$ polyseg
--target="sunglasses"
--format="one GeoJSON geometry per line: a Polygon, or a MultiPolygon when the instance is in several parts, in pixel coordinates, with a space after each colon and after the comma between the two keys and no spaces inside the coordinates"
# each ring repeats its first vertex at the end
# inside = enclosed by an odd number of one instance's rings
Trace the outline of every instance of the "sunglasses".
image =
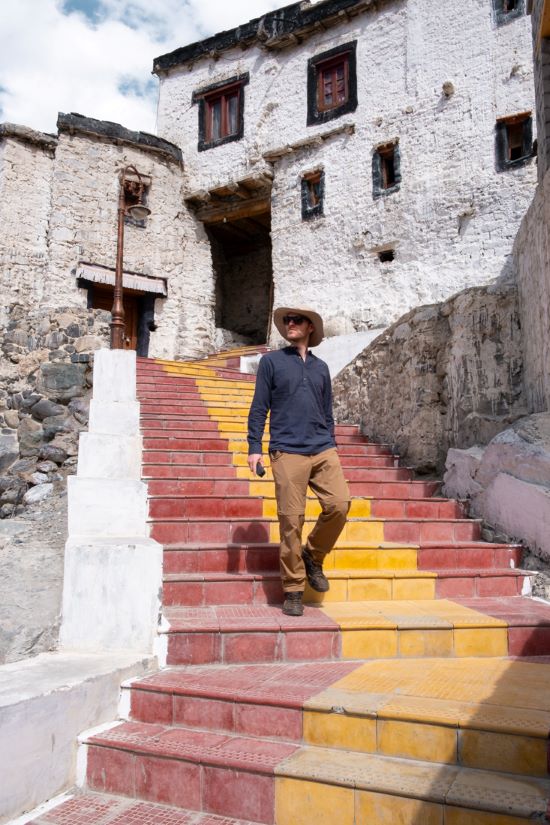
{"type": "Polygon", "coordinates": [[[296,325],[299,325],[305,322],[310,323],[310,319],[305,316],[301,315],[285,315],[282,320],[285,325],[287,325],[292,322],[296,325]]]}

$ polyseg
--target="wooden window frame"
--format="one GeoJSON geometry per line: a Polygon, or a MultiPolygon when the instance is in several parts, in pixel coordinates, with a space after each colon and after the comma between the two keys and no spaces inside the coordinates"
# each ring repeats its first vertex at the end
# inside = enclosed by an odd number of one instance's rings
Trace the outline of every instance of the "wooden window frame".
{"type": "Polygon", "coordinates": [[[192,103],[199,103],[198,115],[199,119],[199,131],[198,150],[202,151],[216,147],[242,138],[244,134],[244,110],[245,96],[244,87],[249,83],[249,74],[245,73],[206,87],[193,93],[192,103]],[[221,100],[221,123],[220,136],[215,139],[212,135],[212,117],[213,105],[221,100]],[[228,101],[237,94],[237,129],[233,132],[229,132],[228,115],[228,101]]]}
{"type": "Polygon", "coordinates": [[[493,7],[497,26],[504,25],[525,15],[525,0],[515,0],[515,7],[511,9],[509,7],[510,0],[493,0],[493,7]]]}
{"type": "Polygon", "coordinates": [[[356,51],[357,41],[351,41],[314,57],[308,60],[308,86],[307,93],[308,99],[307,126],[323,123],[353,111],[357,108],[357,84],[356,51]],[[340,103],[335,103],[328,106],[324,104],[324,88],[323,77],[326,72],[344,64],[345,99],[340,103]]]}
{"type": "Polygon", "coordinates": [[[325,179],[324,170],[320,169],[312,172],[306,173],[301,177],[301,196],[302,220],[307,220],[324,215],[324,209],[325,179]],[[312,186],[319,185],[317,203],[311,204],[312,186]]]}
{"type": "Polygon", "coordinates": [[[495,134],[495,150],[497,171],[504,171],[522,166],[528,163],[534,156],[533,129],[533,120],[531,111],[517,114],[497,119],[495,134]],[[522,126],[522,154],[512,158],[511,129],[522,126]]]}
{"type": "Polygon", "coordinates": [[[401,162],[399,144],[399,140],[394,140],[377,146],[373,152],[372,167],[373,189],[373,197],[376,198],[397,192],[400,188],[402,178],[401,173],[401,162]],[[391,156],[392,160],[393,168],[393,178],[392,182],[388,184],[386,173],[387,159],[391,156]]]}

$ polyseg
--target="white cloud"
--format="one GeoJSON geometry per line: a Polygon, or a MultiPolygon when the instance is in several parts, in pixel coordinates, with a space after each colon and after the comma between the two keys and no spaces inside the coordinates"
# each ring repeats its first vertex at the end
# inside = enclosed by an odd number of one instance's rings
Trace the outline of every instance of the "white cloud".
{"type": "Polygon", "coordinates": [[[63,13],[63,0],[4,0],[0,4],[0,120],[17,123],[53,133],[58,111],[68,112],[75,111],[90,117],[119,122],[128,128],[155,132],[156,95],[156,79],[150,76],[154,57],[217,32],[243,23],[281,5],[277,0],[174,0],[104,0],[89,0],[89,5],[99,7],[95,23],[82,12],[63,13]]]}

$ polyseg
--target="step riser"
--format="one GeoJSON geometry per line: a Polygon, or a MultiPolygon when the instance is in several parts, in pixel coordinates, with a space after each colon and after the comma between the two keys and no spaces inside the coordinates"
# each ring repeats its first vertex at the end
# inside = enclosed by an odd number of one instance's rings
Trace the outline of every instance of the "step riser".
{"type": "MultiPolygon", "coordinates": [[[[515,654],[509,649],[507,628],[482,628],[426,629],[382,629],[374,628],[357,630],[289,632],[205,632],[189,633],[169,632],[167,665],[231,664],[320,661],[329,661],[334,659],[411,658],[500,657],[515,654]]],[[[550,652],[550,637],[545,647],[545,656],[550,652]]]]}
{"type": "MultiPolygon", "coordinates": [[[[132,797],[184,809],[239,818],[251,823],[274,823],[275,791],[275,780],[272,774],[251,772],[245,769],[237,770],[219,765],[203,765],[178,759],[169,759],[126,751],[88,745],[87,787],[93,791],[132,797]]],[[[154,819],[149,822],[161,823],[162,819],[154,819]]]]}
{"type": "MultiPolygon", "coordinates": [[[[157,519],[151,523],[151,537],[162,543],[184,543],[191,544],[199,542],[214,543],[254,543],[279,542],[278,523],[262,520],[235,522],[220,520],[200,521],[190,516],[188,520],[180,522],[157,519]]],[[[362,522],[348,521],[341,536],[341,541],[361,541],[365,542],[380,541],[411,544],[439,541],[458,543],[465,541],[475,541],[479,536],[479,524],[471,522],[424,522],[416,524],[411,522],[380,522],[366,520],[362,522]]],[[[312,525],[306,522],[303,537],[307,537],[312,525]]]]}
{"type": "Polygon", "coordinates": [[[131,689],[129,699],[131,720],[144,723],[181,726],[246,736],[265,737],[329,748],[334,748],[464,767],[500,771],[521,775],[547,776],[548,741],[539,737],[489,731],[482,729],[459,729],[427,721],[410,722],[388,717],[369,718],[280,706],[268,707],[262,704],[236,702],[222,698],[131,689]]]}
{"type": "MultiPolygon", "coordinates": [[[[219,479],[211,479],[207,481],[201,481],[191,479],[182,481],[150,481],[148,485],[149,496],[182,495],[196,496],[209,495],[249,495],[271,497],[270,493],[274,486],[267,482],[249,481],[245,479],[237,479],[231,482],[219,479]],[[250,488],[251,483],[255,486],[250,488]]],[[[352,497],[372,498],[372,512],[383,518],[382,512],[377,509],[379,505],[383,507],[383,502],[376,499],[379,490],[377,485],[361,482],[347,482],[352,497]]],[[[415,488],[411,490],[406,483],[402,484],[396,483],[396,490],[392,491],[401,511],[400,516],[411,515],[414,510],[407,509],[407,504],[412,497],[418,505],[418,499],[422,497],[422,491],[415,488]]],[[[422,506],[426,505],[430,508],[430,517],[445,517],[456,518],[460,517],[462,508],[454,502],[432,502],[428,501],[421,501],[422,506]]]]}
{"type": "MultiPolygon", "coordinates": [[[[258,574],[257,580],[225,581],[197,581],[165,582],[163,586],[163,604],[167,606],[194,607],[220,605],[279,605],[283,600],[283,592],[280,580],[258,574]]],[[[318,594],[306,587],[304,602],[310,604],[320,604],[333,602],[386,601],[409,601],[419,599],[452,598],[448,585],[452,580],[414,577],[410,579],[372,578],[366,576],[359,579],[330,579],[331,588],[327,594],[318,594]]],[[[471,576],[460,580],[461,592],[456,596],[473,597],[500,596],[504,597],[521,595],[524,576],[503,576],[485,577],[471,576]]],[[[273,567],[272,576],[278,568],[273,567]]]]}
{"type": "Polygon", "coordinates": [[[171,464],[159,465],[151,464],[143,466],[142,470],[144,480],[170,480],[170,484],[182,479],[210,479],[214,476],[219,479],[236,479],[235,466],[226,464],[214,466],[199,463],[194,465],[169,465],[171,464]]]}
{"type": "Polygon", "coordinates": [[[504,548],[498,547],[493,548],[491,543],[481,547],[471,548],[462,548],[458,547],[450,552],[448,548],[420,548],[418,555],[418,570],[468,569],[475,568],[493,569],[516,567],[520,567],[523,553],[522,549],[517,547],[504,548]]]}
{"type": "Polygon", "coordinates": [[[216,466],[230,465],[234,467],[231,454],[227,451],[221,451],[211,452],[198,450],[178,453],[164,450],[144,450],[142,459],[144,467],[151,464],[168,467],[173,466],[177,467],[189,465],[190,466],[201,464],[212,466],[212,472],[214,472],[216,466]]]}

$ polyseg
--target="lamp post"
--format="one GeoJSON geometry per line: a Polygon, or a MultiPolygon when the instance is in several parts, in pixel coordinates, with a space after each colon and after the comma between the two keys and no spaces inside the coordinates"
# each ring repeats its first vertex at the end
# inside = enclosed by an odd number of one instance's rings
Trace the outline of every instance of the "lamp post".
{"type": "Polygon", "coordinates": [[[122,349],[124,345],[124,335],[125,327],[123,301],[123,258],[124,236],[124,219],[127,214],[137,220],[141,220],[147,217],[151,211],[143,202],[143,197],[145,185],[142,177],[134,165],[128,165],[120,173],[120,181],[118,207],[118,222],[114,298],[112,310],[112,320],[110,326],[111,331],[110,342],[111,349],[122,349]],[[126,207],[126,192],[137,198],[137,202],[126,207]],[[138,180],[132,180],[127,177],[127,173],[133,173],[138,180]]]}

